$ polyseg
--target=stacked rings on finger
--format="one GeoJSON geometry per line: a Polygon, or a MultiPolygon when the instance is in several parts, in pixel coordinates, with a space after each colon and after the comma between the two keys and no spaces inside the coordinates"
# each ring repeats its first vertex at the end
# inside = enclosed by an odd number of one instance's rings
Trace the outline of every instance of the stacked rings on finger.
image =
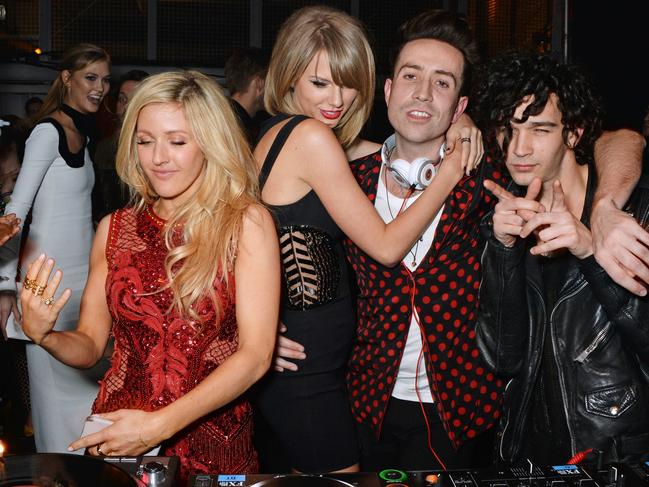
{"type": "Polygon", "coordinates": [[[41,296],[43,293],[46,287],[47,286],[39,285],[34,286],[36,287],[32,287],[32,293],[37,296],[41,296]]]}
{"type": "Polygon", "coordinates": [[[41,298],[42,303],[46,305],[47,306],[52,306],[53,302],[54,304],[54,300],[53,296],[49,296],[51,297],[41,298]]]}
{"type": "Polygon", "coordinates": [[[36,281],[36,280],[31,279],[29,278],[25,278],[23,284],[23,288],[28,290],[32,290],[34,288],[38,285],[36,281]]]}
{"type": "Polygon", "coordinates": [[[471,138],[469,137],[463,137],[459,139],[461,143],[467,142],[471,142],[471,138]]]}

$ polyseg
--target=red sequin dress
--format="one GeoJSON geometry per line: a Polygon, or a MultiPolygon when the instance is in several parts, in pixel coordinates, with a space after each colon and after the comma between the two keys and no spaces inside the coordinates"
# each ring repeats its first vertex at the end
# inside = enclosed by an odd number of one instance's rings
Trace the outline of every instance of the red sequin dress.
{"type": "MultiPolygon", "coordinates": [[[[207,318],[200,332],[196,332],[189,320],[173,311],[167,312],[172,299],[171,290],[158,291],[166,281],[164,262],[167,251],[161,232],[164,223],[149,208],[140,212],[127,207],[112,214],[106,251],[108,266],[106,285],[107,301],[113,321],[112,332],[115,338],[112,366],[100,384],[100,390],[93,406],[93,413],[108,412],[125,408],[152,411],[162,408],[190,391],[237,350],[238,338],[234,297],[225,291],[217,289],[222,308],[222,320],[217,326],[212,304],[207,298],[196,307],[199,314],[207,318]]],[[[195,422],[163,443],[160,455],[180,457],[182,486],[190,473],[255,472],[258,468],[257,457],[252,442],[251,406],[244,398],[240,398],[195,422]]]]}

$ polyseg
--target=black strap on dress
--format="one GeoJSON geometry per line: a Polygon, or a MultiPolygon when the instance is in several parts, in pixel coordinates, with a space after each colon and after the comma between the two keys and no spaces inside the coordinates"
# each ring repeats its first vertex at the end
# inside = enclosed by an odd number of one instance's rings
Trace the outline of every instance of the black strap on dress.
{"type": "MultiPolygon", "coordinates": [[[[259,184],[260,190],[263,188],[276,159],[281,151],[290,134],[297,125],[309,117],[302,115],[296,115],[281,128],[271,146],[268,152],[259,175],[259,184]]],[[[288,117],[285,114],[277,123],[288,117]]],[[[261,137],[272,125],[271,125],[259,136],[261,137]]]]}

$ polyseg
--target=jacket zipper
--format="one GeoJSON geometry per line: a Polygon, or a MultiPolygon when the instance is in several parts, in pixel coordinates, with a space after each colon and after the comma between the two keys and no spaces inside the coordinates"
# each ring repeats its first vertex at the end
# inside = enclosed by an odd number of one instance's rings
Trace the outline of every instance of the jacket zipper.
{"type": "MultiPolygon", "coordinates": [[[[503,461],[507,461],[504,456],[503,450],[503,446],[505,434],[510,422],[511,412],[508,408],[507,412],[507,416],[500,440],[499,450],[500,456],[503,461]]],[[[504,389],[504,394],[506,394],[508,390],[514,379],[510,379],[507,383],[504,389]]]]}
{"type": "Polygon", "coordinates": [[[555,362],[557,369],[559,380],[566,423],[570,437],[571,449],[571,453],[575,454],[576,450],[575,437],[570,423],[568,407],[568,402],[564,376],[563,371],[560,366],[560,360],[557,354],[556,347],[556,341],[553,317],[555,312],[563,302],[579,293],[582,289],[586,287],[588,283],[584,280],[576,289],[563,297],[558,301],[552,310],[550,317],[549,323],[551,335],[551,340],[555,362]]]}
{"type": "Polygon", "coordinates": [[[603,341],[606,336],[608,331],[612,325],[609,321],[606,325],[596,336],[591,344],[578,355],[574,360],[582,364],[588,357],[599,345],[603,341]]]}

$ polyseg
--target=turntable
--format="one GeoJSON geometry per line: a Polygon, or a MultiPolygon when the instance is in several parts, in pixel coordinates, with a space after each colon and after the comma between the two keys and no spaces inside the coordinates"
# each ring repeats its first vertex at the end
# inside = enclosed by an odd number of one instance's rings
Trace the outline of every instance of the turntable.
{"type": "Polygon", "coordinates": [[[10,456],[0,459],[0,487],[159,487],[173,487],[178,469],[178,459],[174,457],[107,457],[103,459],[94,457],[52,453],[48,454],[18,455],[10,456]]]}
{"type": "Polygon", "coordinates": [[[188,487],[381,487],[377,477],[375,473],[361,473],[317,474],[284,474],[226,475],[194,475],[190,477],[188,487]]]}

